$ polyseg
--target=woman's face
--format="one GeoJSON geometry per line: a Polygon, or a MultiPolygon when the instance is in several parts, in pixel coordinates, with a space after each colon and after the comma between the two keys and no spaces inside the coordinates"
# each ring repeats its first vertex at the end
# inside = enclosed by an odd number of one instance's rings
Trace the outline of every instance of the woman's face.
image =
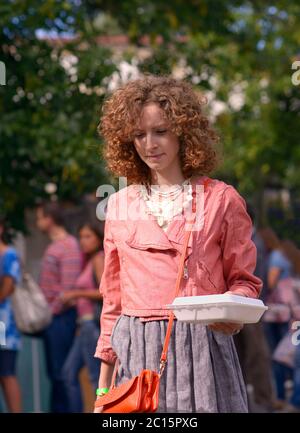
{"type": "Polygon", "coordinates": [[[85,226],[80,230],[79,236],[80,246],[83,253],[89,254],[93,253],[98,250],[100,246],[100,242],[97,236],[89,227],[85,226]]]}
{"type": "Polygon", "coordinates": [[[178,154],[180,144],[177,136],[171,131],[169,122],[165,119],[163,110],[155,103],[148,103],[142,109],[140,118],[138,120],[134,137],[134,145],[140,157],[152,171],[165,174],[170,170],[180,167],[179,155],[178,154]]]}

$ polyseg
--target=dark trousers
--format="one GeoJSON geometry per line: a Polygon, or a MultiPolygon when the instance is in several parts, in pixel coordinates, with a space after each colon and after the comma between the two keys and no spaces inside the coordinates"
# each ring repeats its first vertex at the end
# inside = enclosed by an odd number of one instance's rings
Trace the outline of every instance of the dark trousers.
{"type": "Polygon", "coordinates": [[[270,407],[273,399],[273,393],[271,369],[271,359],[267,341],[264,334],[264,329],[261,322],[254,324],[246,324],[240,333],[233,337],[234,339],[238,354],[245,382],[253,386],[254,398],[256,404],[264,406],[266,408],[270,407]]]}
{"type": "Polygon", "coordinates": [[[295,362],[293,378],[294,386],[293,394],[291,398],[291,403],[295,406],[299,408],[300,408],[300,344],[296,346],[295,358],[295,362]]]}
{"type": "Polygon", "coordinates": [[[47,370],[48,376],[51,382],[51,386],[50,409],[52,413],[62,413],[69,412],[68,400],[64,384],[62,372],[63,366],[73,343],[76,329],[76,308],[71,308],[61,314],[55,315],[49,327],[44,331],[43,335],[45,350],[47,370]]]}
{"type": "MultiPolygon", "coordinates": [[[[281,340],[287,333],[289,329],[289,322],[280,323],[270,322],[265,322],[264,327],[266,335],[269,345],[272,354],[281,340]]],[[[273,374],[275,381],[277,394],[277,398],[284,401],[286,397],[285,392],[285,381],[290,378],[292,378],[292,369],[276,361],[272,361],[272,368],[273,374]]]]}
{"type": "Polygon", "coordinates": [[[100,359],[94,357],[94,355],[100,331],[99,327],[93,319],[82,323],[76,336],[64,366],[63,371],[63,375],[68,396],[69,402],[69,408],[71,412],[83,412],[83,404],[80,390],[79,373],[82,367],[85,366],[88,368],[89,377],[95,394],[98,384],[100,367],[100,359]]]}

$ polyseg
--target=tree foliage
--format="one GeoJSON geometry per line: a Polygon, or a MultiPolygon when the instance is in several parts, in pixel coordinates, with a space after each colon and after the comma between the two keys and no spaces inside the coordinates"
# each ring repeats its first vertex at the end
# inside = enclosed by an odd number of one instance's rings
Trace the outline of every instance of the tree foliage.
{"type": "Polygon", "coordinates": [[[1,41],[1,59],[7,66],[8,85],[0,87],[1,137],[0,161],[1,165],[1,199],[8,214],[12,214],[16,225],[21,225],[23,209],[32,204],[36,198],[45,195],[44,186],[48,181],[57,184],[59,197],[78,199],[84,192],[93,191],[105,177],[104,167],[99,157],[99,142],[96,133],[99,111],[106,91],[107,79],[119,67],[110,50],[101,46],[95,36],[120,33],[128,36],[132,47],[119,55],[130,62],[137,58],[136,49],[143,46],[145,34],[149,37],[150,53],[146,58],[138,59],[138,68],[142,71],[158,73],[176,73],[191,81],[199,91],[207,92],[209,98],[208,111],[220,133],[223,146],[224,162],[217,175],[239,186],[242,192],[253,194],[259,205],[265,185],[285,186],[296,191],[300,185],[299,106],[299,87],[291,84],[292,64],[299,56],[300,24],[300,3],[287,1],[233,1],[201,0],[163,2],[156,0],[89,0],[82,2],[49,0],[42,2],[34,0],[8,2],[0,7],[1,41]],[[37,31],[42,29],[56,35],[76,35],[76,40],[66,40],[60,46],[37,37],[37,31]],[[68,69],[61,63],[67,52],[76,57],[77,63],[68,69]]]}

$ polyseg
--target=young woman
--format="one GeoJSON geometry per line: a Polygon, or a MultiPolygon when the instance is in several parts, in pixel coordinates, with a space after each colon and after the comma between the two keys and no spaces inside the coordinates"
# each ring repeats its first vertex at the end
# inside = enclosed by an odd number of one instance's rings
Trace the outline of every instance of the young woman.
{"type": "MultiPolygon", "coordinates": [[[[282,306],[288,311],[277,315],[272,320],[272,293],[279,282],[289,278],[293,275],[293,265],[286,252],[285,244],[281,242],[274,231],[271,228],[267,227],[259,231],[259,232],[265,244],[268,253],[267,266],[267,291],[266,304],[270,306],[270,309],[264,318],[264,326],[271,353],[273,353],[281,339],[285,336],[289,329],[290,315],[289,308],[285,305],[282,306]]],[[[285,381],[292,376],[291,370],[286,366],[275,361],[272,361],[272,367],[276,388],[277,400],[275,403],[275,408],[280,409],[285,408],[286,402],[285,381]]]]}
{"type": "Polygon", "coordinates": [[[102,296],[98,290],[104,264],[103,239],[99,224],[85,223],[79,230],[80,246],[84,256],[84,262],[82,271],[76,282],[74,290],[65,291],[61,298],[65,304],[76,303],[77,309],[79,326],[77,332],[74,342],[63,368],[63,376],[66,388],[69,404],[69,412],[82,412],[82,402],[79,379],[79,373],[81,368],[86,365],[88,369],[90,380],[96,391],[100,364],[99,360],[93,357],[99,333],[98,315],[102,307],[102,296]]]}
{"type": "MultiPolygon", "coordinates": [[[[99,389],[110,387],[115,360],[118,356],[120,364],[116,382],[116,386],[138,374],[144,368],[158,371],[160,357],[167,327],[169,312],[165,305],[173,302],[175,285],[185,232],[185,214],[191,210],[191,187],[197,187],[197,218],[205,224],[197,224],[198,228],[192,231],[186,259],[184,277],[181,282],[181,294],[185,296],[216,294],[228,291],[242,296],[257,297],[261,289],[261,280],[253,275],[256,259],[256,249],[251,239],[252,229],[251,220],[246,211],[245,202],[231,185],[205,177],[216,167],[215,145],[217,138],[202,110],[204,99],[195,93],[189,84],[169,77],[159,77],[150,75],[129,83],[119,89],[106,101],[100,130],[106,142],[104,154],[108,167],[115,176],[126,176],[129,186],[108,197],[104,239],[105,263],[100,288],[103,294],[103,307],[101,319],[101,331],[95,355],[102,359],[99,381],[99,389]]],[[[208,326],[174,320],[166,368],[161,379],[158,412],[248,412],[246,392],[232,336],[241,329],[240,325],[232,323],[216,323],[208,326]]]]}
{"type": "Polygon", "coordinates": [[[16,376],[16,366],[17,356],[21,346],[21,336],[17,328],[15,321],[10,298],[14,290],[15,284],[20,282],[21,277],[20,260],[16,251],[13,247],[9,245],[10,239],[6,226],[6,222],[2,219],[0,222],[0,323],[1,327],[0,362],[0,382],[4,395],[7,407],[9,412],[16,413],[21,412],[21,392],[18,380],[16,376]]]}

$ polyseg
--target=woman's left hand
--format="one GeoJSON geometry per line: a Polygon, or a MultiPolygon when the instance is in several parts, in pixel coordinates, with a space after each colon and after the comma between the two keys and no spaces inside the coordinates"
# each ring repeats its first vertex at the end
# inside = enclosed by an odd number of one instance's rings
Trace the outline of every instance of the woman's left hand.
{"type": "Polygon", "coordinates": [[[229,335],[233,335],[238,333],[242,329],[244,325],[242,324],[226,322],[222,322],[218,323],[213,323],[207,326],[211,329],[211,330],[224,333],[224,334],[229,335]]]}
{"type": "MultiPolygon", "coordinates": [[[[242,329],[244,325],[243,324],[227,322],[221,322],[217,323],[213,323],[208,326],[208,327],[214,331],[221,332],[227,335],[233,335],[239,333],[241,329],[242,329]]],[[[234,291],[236,292],[231,292],[229,291],[224,293],[226,293],[235,294],[240,296],[244,296],[244,294],[239,292],[239,290],[234,291]]]]}
{"type": "Polygon", "coordinates": [[[76,298],[77,298],[77,294],[75,290],[68,290],[70,291],[66,291],[60,294],[60,299],[63,303],[67,305],[71,305],[75,304],[76,298]]]}

